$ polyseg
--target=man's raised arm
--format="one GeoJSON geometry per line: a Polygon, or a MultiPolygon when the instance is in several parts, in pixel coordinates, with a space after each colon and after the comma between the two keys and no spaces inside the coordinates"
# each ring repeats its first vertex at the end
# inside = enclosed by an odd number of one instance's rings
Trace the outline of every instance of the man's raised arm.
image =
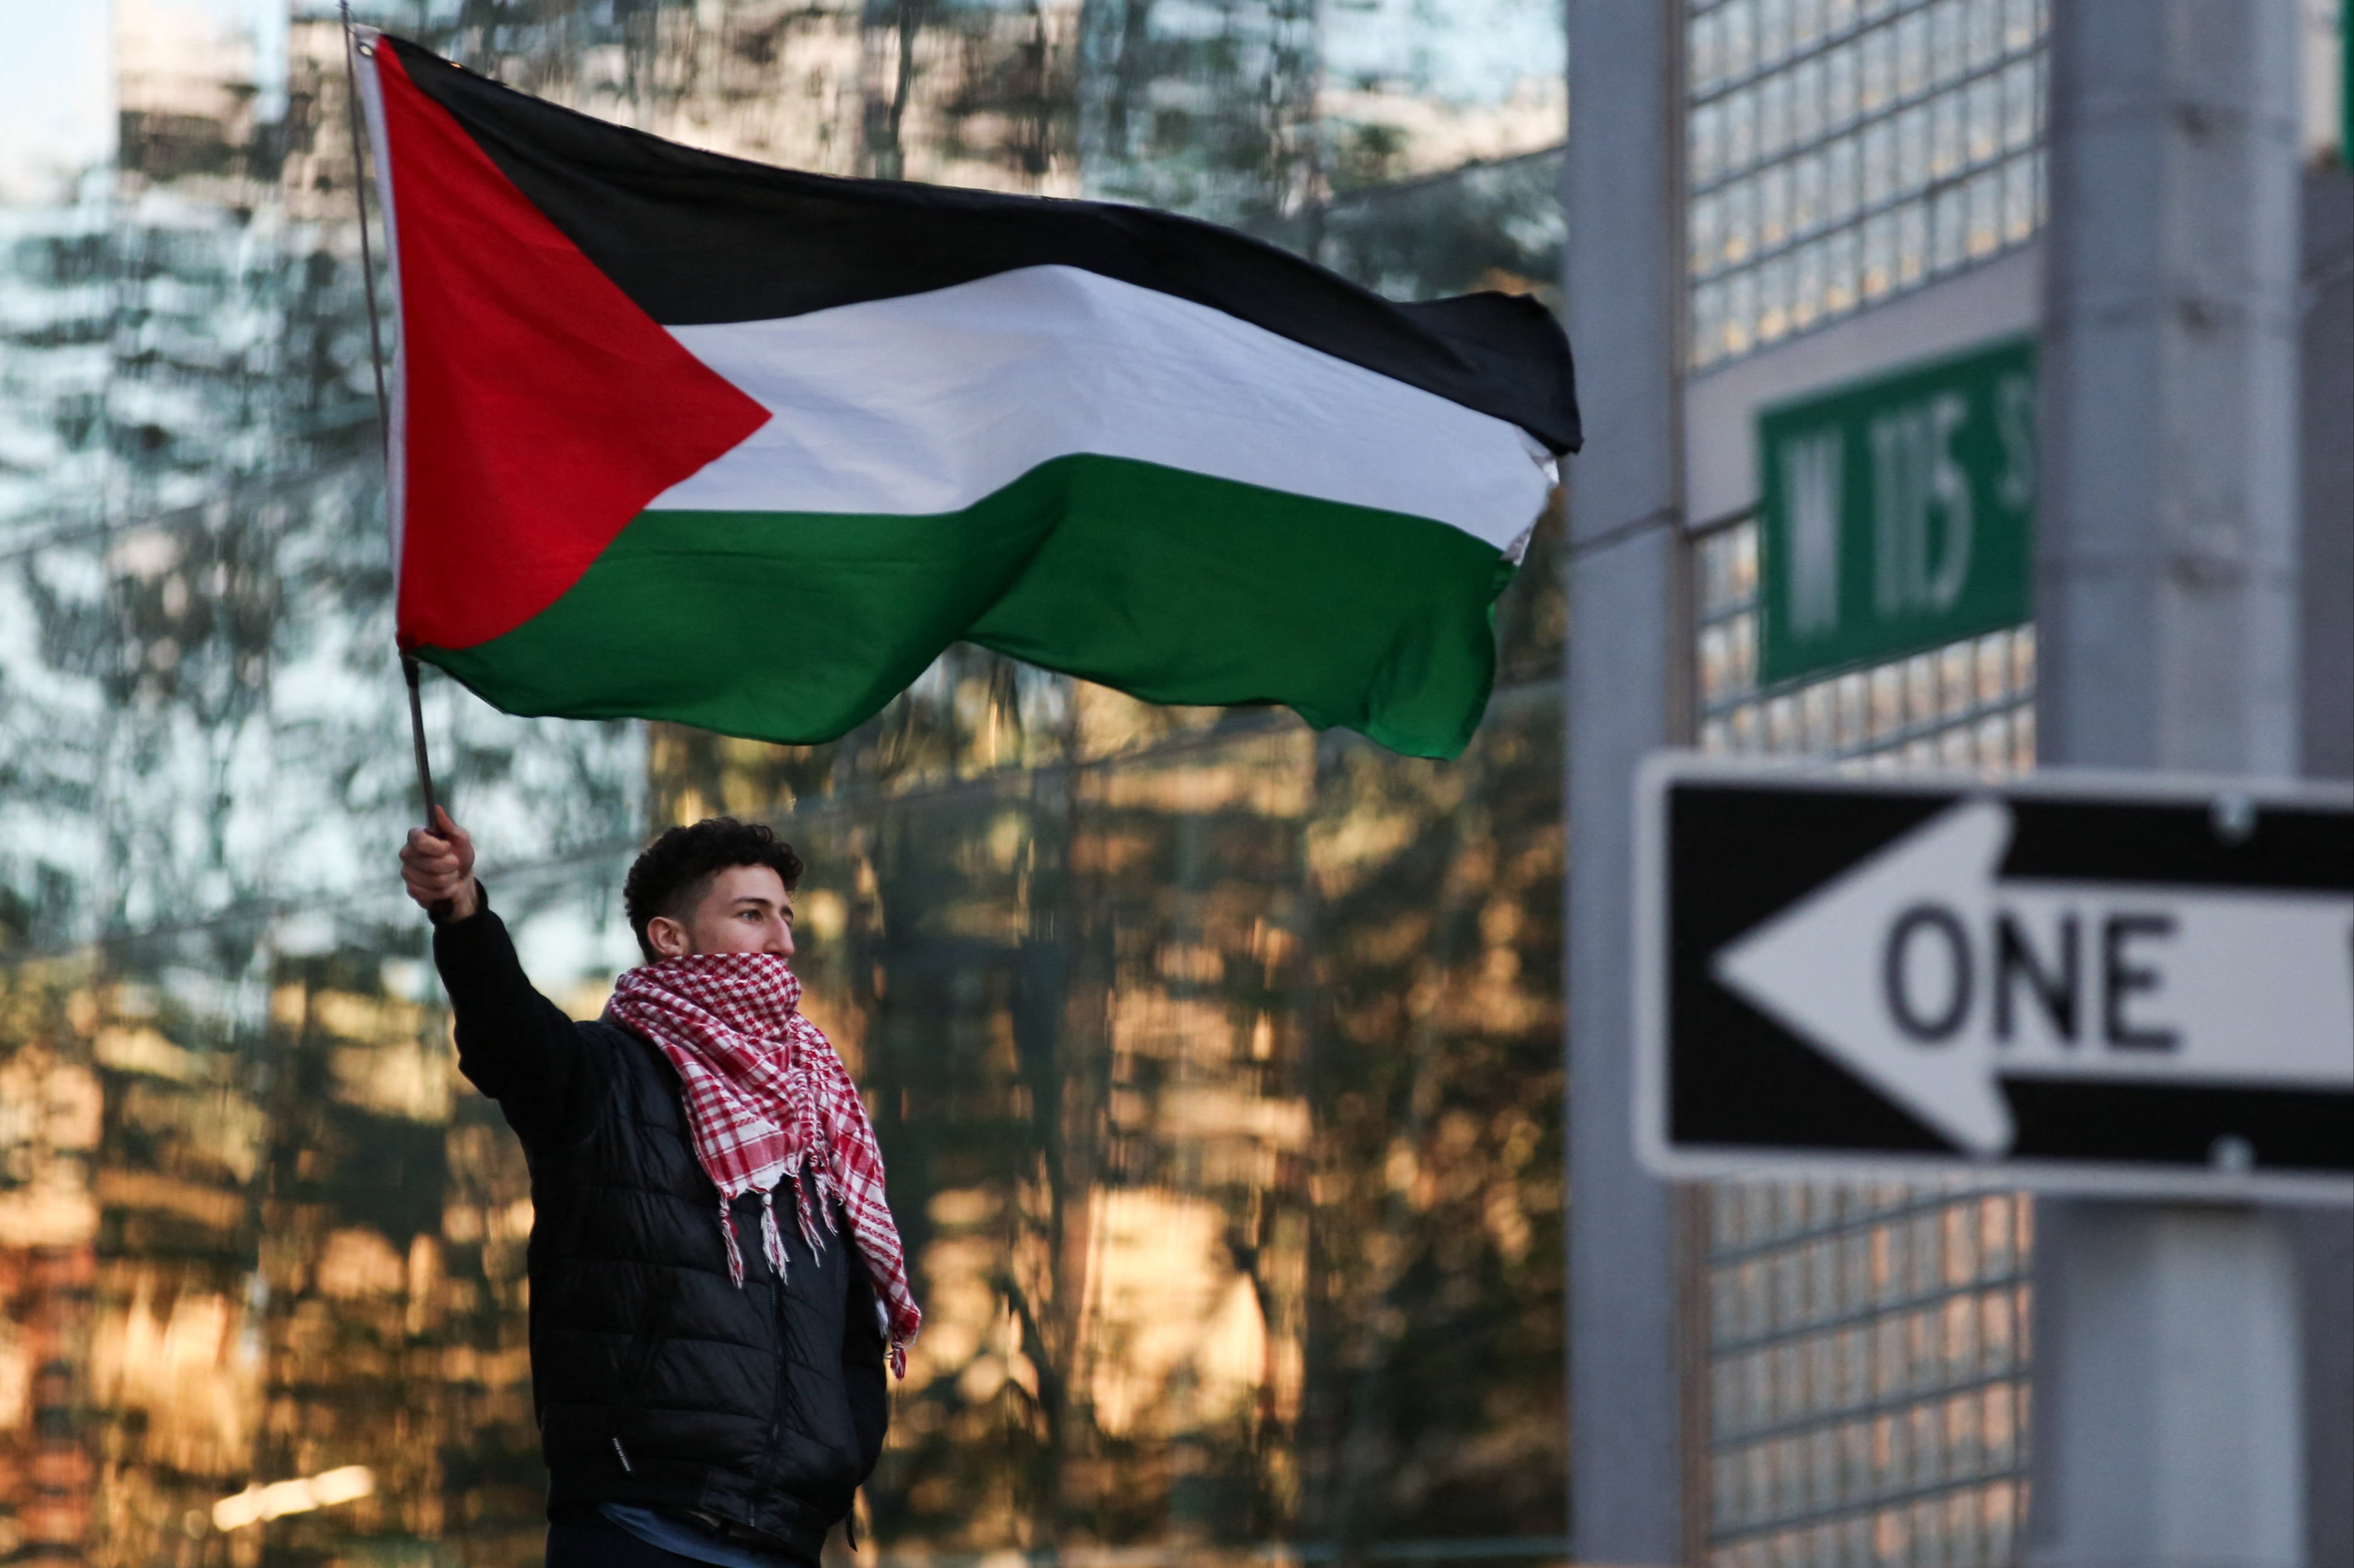
{"type": "Polygon", "coordinates": [[[535,991],[525,975],[508,934],[474,875],[474,850],[469,835],[437,807],[435,830],[412,829],[399,857],[408,894],[434,918],[434,959],[451,1003],[460,1068],[481,1091],[500,1102],[508,1120],[529,1145],[554,1131],[580,1086],[584,1052],[578,1029],[567,1016],[535,991]]]}

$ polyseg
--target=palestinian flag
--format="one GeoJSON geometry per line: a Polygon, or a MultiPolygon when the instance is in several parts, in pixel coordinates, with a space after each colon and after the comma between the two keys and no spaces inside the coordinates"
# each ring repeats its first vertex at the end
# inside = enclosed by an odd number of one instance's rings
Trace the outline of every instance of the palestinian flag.
{"type": "Polygon", "coordinates": [[[399,641],[509,713],[668,719],[787,743],[830,739],[875,713],[958,638],[1166,704],[1278,703],[1412,754],[1455,756],[1479,722],[1493,674],[1491,610],[1579,429],[1567,342],[1542,305],[1499,293],[1396,305],[1281,250],[1211,225],[1146,209],[799,174],[692,150],[518,94],[404,41],[363,29],[363,83],[399,303],[391,512],[399,641]]]}

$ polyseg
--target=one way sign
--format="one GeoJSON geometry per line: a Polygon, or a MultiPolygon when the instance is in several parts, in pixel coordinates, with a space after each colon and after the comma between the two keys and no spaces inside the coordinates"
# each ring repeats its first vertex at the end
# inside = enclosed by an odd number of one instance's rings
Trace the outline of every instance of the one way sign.
{"type": "Polygon", "coordinates": [[[2321,787],[2250,785],[2152,776],[2045,774],[2001,788],[1974,779],[1859,778],[1672,756],[1653,758],[1641,783],[1638,833],[1638,1140],[1652,1168],[1670,1176],[1755,1172],[1773,1168],[1944,1167],[2045,1188],[2354,1199],[2354,793],[2321,787]]]}

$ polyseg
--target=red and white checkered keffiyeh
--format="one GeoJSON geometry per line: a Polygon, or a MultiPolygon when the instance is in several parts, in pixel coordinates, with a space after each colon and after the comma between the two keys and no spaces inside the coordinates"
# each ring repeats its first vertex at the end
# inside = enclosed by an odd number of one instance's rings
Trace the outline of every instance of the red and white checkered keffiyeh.
{"type": "Polygon", "coordinates": [[[907,1281],[902,1243],[886,1202],[884,1161],[857,1089],[827,1036],[798,1010],[802,986],[783,958],[766,953],[687,955],[633,969],[620,975],[610,1005],[610,1015],[661,1048],[681,1076],[695,1152],[720,1192],[720,1219],[732,1276],[739,1288],[745,1278],[729,1203],[747,1191],[761,1195],[764,1251],[781,1278],[787,1263],[773,1210],[774,1189],[792,1181],[801,1234],[815,1253],[824,1251],[819,1225],[832,1229],[832,1202],[840,1202],[879,1298],[894,1370],[905,1376],[905,1353],[922,1323],[907,1281]],[[818,1192],[817,1213],[811,1213],[811,1188],[818,1192]]]}

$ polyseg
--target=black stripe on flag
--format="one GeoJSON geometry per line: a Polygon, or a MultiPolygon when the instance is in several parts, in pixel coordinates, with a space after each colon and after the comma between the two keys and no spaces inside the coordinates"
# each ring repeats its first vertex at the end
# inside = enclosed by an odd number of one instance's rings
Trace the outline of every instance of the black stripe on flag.
{"type": "Polygon", "coordinates": [[[1558,454],[1582,444],[1570,348],[1557,320],[1536,300],[1490,291],[1418,303],[1394,303],[1272,245],[1209,223],[1147,208],[794,172],[693,149],[548,103],[451,64],[411,42],[386,37],[413,81],[442,107],[532,202],[655,322],[673,326],[775,319],[871,300],[926,292],[1026,266],[1067,265],[1205,305],[1323,353],[1522,427],[1558,454]]]}

